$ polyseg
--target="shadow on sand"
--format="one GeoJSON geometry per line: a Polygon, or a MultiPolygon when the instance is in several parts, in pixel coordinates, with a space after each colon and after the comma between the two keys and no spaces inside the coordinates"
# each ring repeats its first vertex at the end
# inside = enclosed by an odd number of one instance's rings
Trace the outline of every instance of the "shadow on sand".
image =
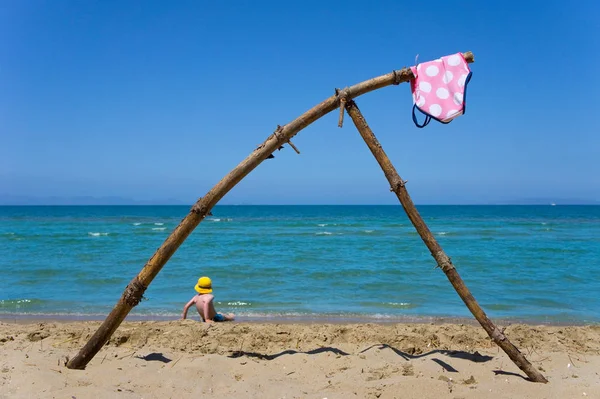
{"type": "MultiPolygon", "coordinates": [[[[494,358],[491,356],[483,355],[476,351],[472,353],[463,351],[451,350],[434,350],[424,353],[416,355],[405,352],[386,344],[375,344],[360,351],[358,354],[362,354],[372,349],[389,349],[399,356],[406,360],[411,360],[428,357],[437,354],[445,355],[450,358],[462,359],[478,363],[488,362],[494,358]]],[[[273,354],[267,354],[255,352],[241,351],[232,351],[228,357],[232,358],[247,357],[256,358],[264,360],[273,360],[284,355],[303,354],[314,355],[322,353],[332,353],[339,356],[347,356],[351,354],[334,347],[322,347],[313,350],[307,351],[286,350],[273,354]]],[[[434,356],[431,360],[441,366],[445,371],[450,372],[457,373],[458,370],[446,362],[434,356]]],[[[524,379],[528,379],[519,374],[497,370],[493,370],[496,375],[500,374],[516,376],[524,379]]]]}
{"type": "Polygon", "coordinates": [[[233,351],[228,357],[232,358],[236,358],[244,356],[257,358],[265,360],[272,360],[277,358],[283,355],[302,354],[307,354],[311,355],[323,353],[328,352],[333,353],[337,355],[344,356],[348,356],[349,354],[339,349],[331,347],[323,347],[312,350],[304,352],[292,350],[287,350],[271,355],[258,353],[254,352],[238,351],[233,351]]]}
{"type": "Polygon", "coordinates": [[[143,356],[135,356],[136,358],[141,359],[147,361],[157,361],[165,363],[168,363],[172,361],[172,360],[166,357],[161,353],[150,353],[150,354],[143,356]]]}

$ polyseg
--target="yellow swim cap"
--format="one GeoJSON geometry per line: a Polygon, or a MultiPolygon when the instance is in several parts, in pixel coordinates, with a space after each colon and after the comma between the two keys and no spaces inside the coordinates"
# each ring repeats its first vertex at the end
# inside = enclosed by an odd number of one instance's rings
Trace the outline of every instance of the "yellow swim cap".
{"type": "Polygon", "coordinates": [[[199,278],[198,282],[195,287],[194,287],[197,292],[201,294],[207,294],[212,292],[212,282],[210,278],[208,277],[203,277],[199,278]]]}

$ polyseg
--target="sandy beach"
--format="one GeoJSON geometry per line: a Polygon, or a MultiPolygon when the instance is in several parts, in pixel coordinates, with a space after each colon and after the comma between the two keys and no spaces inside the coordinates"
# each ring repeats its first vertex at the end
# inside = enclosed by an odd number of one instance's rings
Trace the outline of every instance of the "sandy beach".
{"type": "Polygon", "coordinates": [[[99,322],[0,322],[0,398],[192,398],[203,397],[226,398],[476,398],[600,398],[600,326],[557,326],[509,325],[504,332],[549,380],[548,384],[531,383],[498,347],[494,345],[479,326],[468,324],[402,324],[242,323],[206,324],[191,320],[179,321],[163,321],[125,322],[84,370],[69,370],[64,365],[67,358],[75,354],[99,326],[99,322]]]}

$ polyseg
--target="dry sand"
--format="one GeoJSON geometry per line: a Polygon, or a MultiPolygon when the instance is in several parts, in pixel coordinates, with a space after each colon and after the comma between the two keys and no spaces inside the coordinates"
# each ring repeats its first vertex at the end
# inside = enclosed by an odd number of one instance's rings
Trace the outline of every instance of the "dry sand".
{"type": "Polygon", "coordinates": [[[75,355],[100,324],[97,322],[58,322],[0,323],[0,398],[200,398],[441,398],[600,398],[600,326],[571,327],[511,325],[504,332],[549,380],[548,385],[527,382],[522,372],[489,339],[480,327],[474,325],[452,324],[311,324],[238,323],[207,324],[187,320],[160,322],[124,322],[106,346],[98,353],[85,370],[69,370],[64,365],[66,357],[75,355]]]}

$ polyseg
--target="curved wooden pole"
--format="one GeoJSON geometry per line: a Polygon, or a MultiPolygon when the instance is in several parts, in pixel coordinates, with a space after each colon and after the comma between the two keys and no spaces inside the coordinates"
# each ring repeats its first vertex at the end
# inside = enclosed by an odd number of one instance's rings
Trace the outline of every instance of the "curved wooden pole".
{"type": "MultiPolygon", "coordinates": [[[[127,315],[140,301],[146,289],[174,253],[194,229],[206,216],[222,197],[271,154],[282,145],[286,143],[300,131],[323,116],[337,108],[340,102],[338,96],[334,95],[309,110],[293,121],[278,129],[261,145],[212,188],[206,195],[198,200],[189,213],[180,223],[153,255],[139,273],[128,285],[118,302],[102,324],[77,355],[67,362],[67,367],[71,369],[83,369],[109,339],[127,315]]],[[[399,70],[364,81],[345,89],[346,98],[351,99],[372,91],[394,84],[399,84],[415,78],[409,67],[399,70]]],[[[474,57],[471,51],[463,54],[467,62],[474,62],[474,57]]]]}
{"type": "Polygon", "coordinates": [[[525,357],[491,321],[470,292],[449,258],[438,243],[417,210],[405,186],[405,182],[401,178],[354,102],[350,100],[346,103],[345,107],[362,137],[379,164],[391,186],[391,190],[396,194],[407,215],[438,265],[446,275],[452,285],[473,315],[497,345],[501,347],[515,364],[534,382],[548,382],[545,378],[525,357]]]}

